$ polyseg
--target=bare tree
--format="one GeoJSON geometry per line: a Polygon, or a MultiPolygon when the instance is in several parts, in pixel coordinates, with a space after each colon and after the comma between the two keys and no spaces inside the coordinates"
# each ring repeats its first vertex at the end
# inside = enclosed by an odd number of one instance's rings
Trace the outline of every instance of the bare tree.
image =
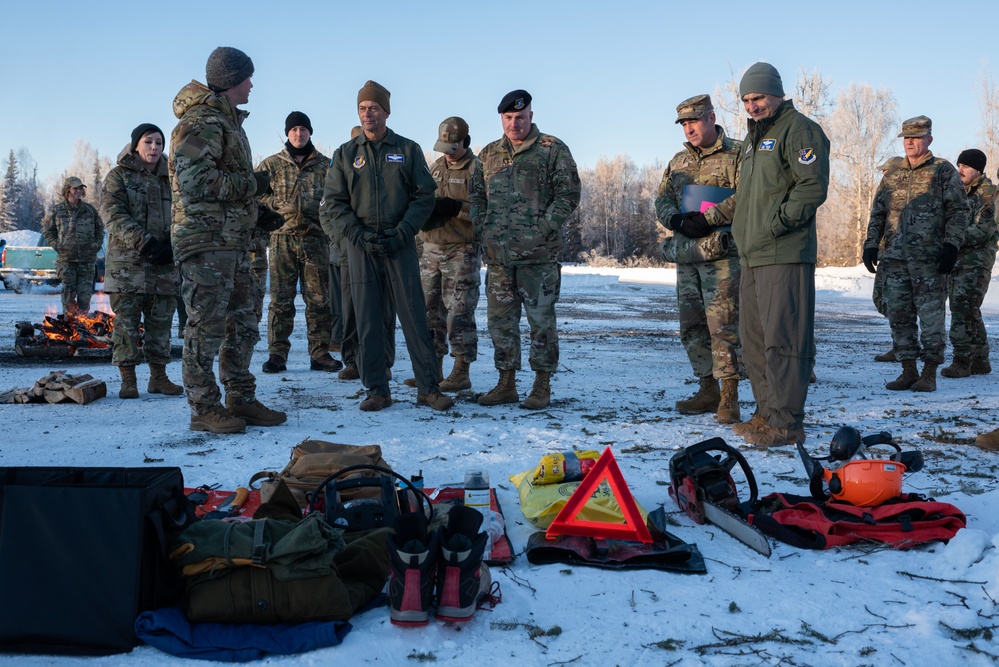
{"type": "Polygon", "coordinates": [[[984,68],[977,87],[978,103],[981,125],[979,136],[983,144],[980,148],[986,153],[988,165],[999,165],[999,88],[990,70],[984,68]]]}
{"type": "Polygon", "coordinates": [[[836,107],[829,119],[829,134],[837,139],[832,144],[831,164],[832,178],[829,201],[822,221],[826,264],[856,265],[859,261],[873,197],[882,176],[878,168],[896,149],[895,136],[898,123],[895,97],[888,87],[875,89],[868,85],[852,83],[838,95],[836,107]]]}
{"type": "Polygon", "coordinates": [[[833,102],[830,91],[832,83],[832,78],[823,77],[816,67],[810,72],[806,71],[804,67],[800,67],[794,90],[793,101],[797,110],[812,119],[821,124],[833,109],[833,102]]]}
{"type": "Polygon", "coordinates": [[[730,78],[720,86],[715,86],[712,96],[713,104],[715,108],[717,122],[725,129],[727,135],[736,139],[742,139],[746,133],[746,114],[739,93],[739,82],[746,69],[741,70],[737,75],[730,65],[730,78]]]}
{"type": "Polygon", "coordinates": [[[601,157],[593,169],[583,170],[580,175],[582,183],[582,198],[580,206],[580,242],[583,250],[620,260],[636,257],[651,257],[656,241],[656,222],[653,204],[662,170],[661,163],[639,169],[628,155],[619,155],[611,159],[601,157]]]}

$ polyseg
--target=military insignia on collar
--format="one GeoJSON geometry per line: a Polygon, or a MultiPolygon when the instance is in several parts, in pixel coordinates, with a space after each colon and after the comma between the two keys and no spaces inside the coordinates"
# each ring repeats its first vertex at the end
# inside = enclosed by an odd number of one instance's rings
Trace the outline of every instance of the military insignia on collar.
{"type": "Polygon", "coordinates": [[[799,155],[798,162],[804,165],[808,165],[814,162],[817,157],[812,148],[808,148],[799,150],[799,155]]]}
{"type": "Polygon", "coordinates": [[[513,108],[516,110],[522,110],[526,106],[523,98],[519,98],[515,100],[513,108]]]}
{"type": "Polygon", "coordinates": [[[758,150],[767,152],[771,152],[775,149],[776,139],[762,139],[759,145],[758,150]]]}
{"type": "Polygon", "coordinates": [[[361,168],[366,164],[364,156],[356,156],[353,163],[353,167],[357,169],[361,168]]]}
{"type": "Polygon", "coordinates": [[[386,162],[395,163],[403,163],[405,160],[405,156],[402,154],[394,154],[390,153],[386,155],[386,162]]]}

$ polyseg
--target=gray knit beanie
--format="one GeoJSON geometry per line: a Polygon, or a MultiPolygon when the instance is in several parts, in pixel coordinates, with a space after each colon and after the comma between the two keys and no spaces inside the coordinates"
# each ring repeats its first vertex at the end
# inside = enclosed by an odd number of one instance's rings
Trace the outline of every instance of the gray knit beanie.
{"type": "Polygon", "coordinates": [[[770,64],[763,62],[757,62],[746,71],[741,80],[739,88],[740,99],[751,93],[761,93],[783,98],[785,94],[783,89],[782,82],[779,72],[770,64]]]}
{"type": "Polygon", "coordinates": [[[215,92],[221,92],[229,89],[241,83],[254,74],[254,67],[251,59],[244,52],[232,47],[217,47],[209,56],[206,66],[206,85],[215,92]]]}

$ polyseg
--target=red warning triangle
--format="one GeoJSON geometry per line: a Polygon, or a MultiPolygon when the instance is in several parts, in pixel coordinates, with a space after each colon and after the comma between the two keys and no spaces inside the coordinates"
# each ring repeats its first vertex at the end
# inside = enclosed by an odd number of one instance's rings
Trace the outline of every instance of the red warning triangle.
{"type": "Polygon", "coordinates": [[[553,540],[560,535],[565,535],[638,541],[646,544],[654,542],[651,535],[610,448],[607,447],[591,470],[582,481],[546,531],[546,539],[553,540]],[[624,524],[620,524],[608,522],[576,519],[578,514],[600,484],[605,479],[624,516],[624,524]]]}

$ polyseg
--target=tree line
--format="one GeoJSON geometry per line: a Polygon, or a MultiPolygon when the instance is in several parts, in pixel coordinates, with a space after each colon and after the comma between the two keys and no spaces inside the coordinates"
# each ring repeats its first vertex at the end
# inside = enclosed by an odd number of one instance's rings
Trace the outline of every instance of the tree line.
{"type": "MultiPolygon", "coordinates": [[[[817,214],[818,254],[820,265],[853,266],[860,262],[870,208],[881,174],[878,168],[889,158],[902,152],[896,135],[900,124],[895,97],[889,87],[875,88],[865,83],[851,83],[832,97],[832,81],[817,70],[798,72],[791,97],[797,109],[820,123],[831,140],[831,180],[828,199],[817,214]]],[[[609,262],[628,265],[659,264],[658,245],[666,233],[656,218],[654,205],[665,162],[639,166],[626,154],[600,158],[593,167],[580,170],[582,193],[580,208],[565,222],[562,262],[609,262]]],[[[76,142],[72,163],[53,181],[45,185],[38,182],[36,166],[27,149],[10,150],[0,189],[0,233],[18,230],[39,230],[45,210],[59,197],[63,178],[73,174],[88,184],[88,201],[99,208],[102,183],[113,162],[84,141],[76,142]]],[[[990,172],[999,164],[999,87],[990,71],[984,71],[975,89],[980,121],[979,133],[967,146],[975,145],[986,153],[990,172]]],[[[711,92],[718,122],[730,137],[742,139],[746,132],[746,115],[737,91],[742,72],[730,71],[729,79],[711,92]]]]}

